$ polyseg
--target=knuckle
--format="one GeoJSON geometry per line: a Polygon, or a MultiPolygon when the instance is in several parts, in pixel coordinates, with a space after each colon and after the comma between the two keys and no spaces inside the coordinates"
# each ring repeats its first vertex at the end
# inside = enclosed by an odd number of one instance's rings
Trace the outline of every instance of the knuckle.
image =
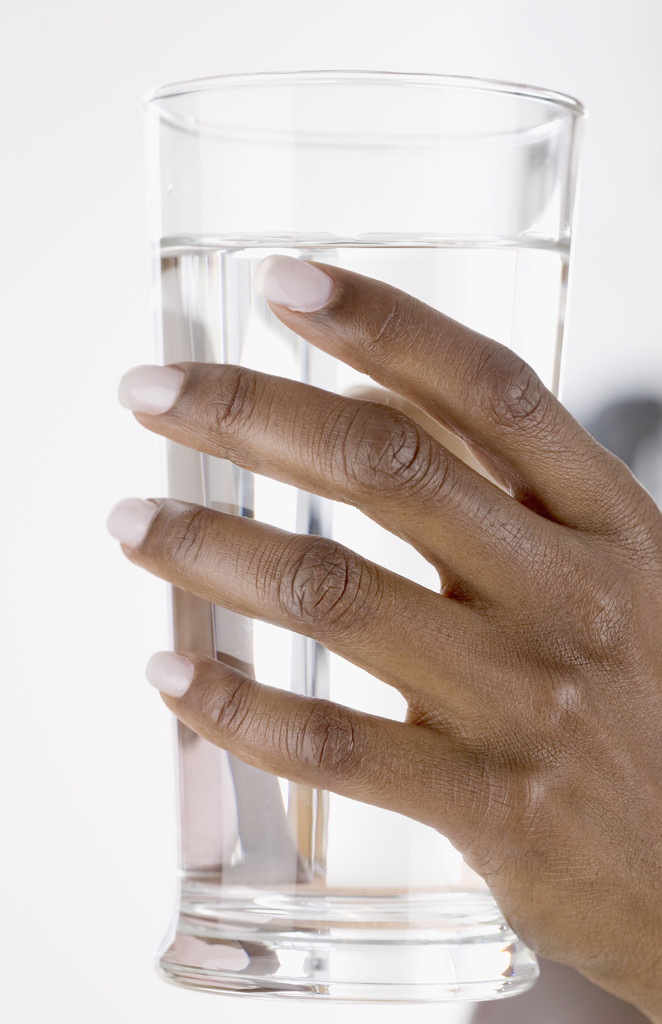
{"type": "Polygon", "coordinates": [[[299,732],[297,746],[297,755],[304,763],[314,766],[323,777],[346,781],[356,775],[362,763],[362,745],[358,731],[351,718],[342,707],[317,701],[299,732]]]}
{"type": "Polygon", "coordinates": [[[378,578],[353,552],[328,539],[314,537],[307,540],[303,548],[299,544],[279,583],[280,603],[288,615],[293,615],[304,624],[333,628],[334,632],[356,625],[367,615],[374,613],[379,594],[378,578]]]}
{"type": "Polygon", "coordinates": [[[539,747],[547,752],[551,763],[555,763],[563,751],[574,746],[576,740],[582,742],[587,730],[590,731],[592,715],[587,696],[581,688],[569,681],[563,681],[551,688],[546,709],[546,720],[541,729],[539,747]]]}
{"type": "Polygon", "coordinates": [[[603,663],[631,656],[637,633],[637,610],[636,593],[628,576],[615,561],[610,563],[601,552],[592,550],[576,542],[567,546],[561,564],[555,573],[555,586],[549,589],[542,611],[549,621],[555,623],[554,638],[561,657],[560,664],[583,665],[594,662],[603,663]]]}
{"type": "Polygon", "coordinates": [[[532,785],[527,792],[527,805],[538,806],[549,788],[568,766],[572,769],[572,765],[586,748],[589,738],[595,730],[596,720],[593,706],[588,692],[570,677],[564,676],[551,681],[542,695],[538,687],[531,694],[531,704],[535,703],[535,714],[530,723],[527,732],[527,766],[529,774],[524,779],[532,785]]]}
{"type": "Polygon", "coordinates": [[[363,404],[355,415],[343,440],[340,455],[343,474],[369,493],[381,493],[385,491],[401,491],[408,495],[421,492],[431,485],[439,489],[448,471],[449,461],[427,435],[423,433],[411,419],[402,413],[384,409],[376,404],[363,404]]]}
{"type": "Polygon", "coordinates": [[[473,365],[468,382],[471,392],[471,398],[475,401],[476,394],[489,419],[504,428],[520,428],[526,425],[536,428],[546,423],[551,430],[549,420],[553,407],[553,398],[531,367],[509,349],[487,341],[477,346],[473,353],[473,365]]]}
{"type": "Polygon", "coordinates": [[[626,580],[622,579],[603,579],[598,585],[594,585],[584,597],[582,612],[579,618],[582,634],[588,652],[601,663],[605,661],[619,661],[631,655],[636,631],[636,608],[634,598],[626,580]]]}
{"type": "Polygon", "coordinates": [[[537,633],[543,632],[552,667],[563,672],[593,665],[603,667],[620,665],[634,656],[639,631],[636,595],[627,574],[620,571],[617,564],[609,565],[604,558],[582,549],[575,542],[543,576],[553,585],[548,586],[537,611],[537,633]]]}
{"type": "Polygon", "coordinates": [[[545,844],[554,826],[554,809],[561,771],[550,752],[519,752],[513,759],[513,751],[505,747],[499,751],[493,751],[482,766],[482,774],[472,808],[478,838],[488,836],[491,842],[483,852],[483,868],[491,877],[499,873],[501,857],[506,850],[511,857],[520,854],[535,855],[537,850],[544,858],[546,848],[545,844]]]}

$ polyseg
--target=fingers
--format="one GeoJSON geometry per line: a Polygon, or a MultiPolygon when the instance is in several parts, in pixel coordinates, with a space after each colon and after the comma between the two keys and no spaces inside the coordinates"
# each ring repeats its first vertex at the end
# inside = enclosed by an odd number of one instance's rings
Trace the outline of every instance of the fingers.
{"type": "Polygon", "coordinates": [[[433,730],[376,717],[324,700],[305,697],[260,684],[238,670],[198,654],[179,655],[162,652],[152,657],[147,669],[148,679],[161,690],[166,704],[183,723],[207,740],[263,770],[296,782],[390,809],[452,832],[457,815],[465,828],[468,809],[475,802],[478,785],[476,770],[448,738],[433,730]]]}
{"type": "Polygon", "coordinates": [[[385,284],[339,268],[318,264],[301,264],[296,276],[291,275],[287,258],[273,256],[262,263],[255,284],[281,321],[302,337],[407,398],[469,442],[494,475],[522,501],[544,511],[552,519],[589,530],[601,530],[623,513],[622,489],[629,472],[588,435],[543,385],[534,372],[513,351],[480,335],[412,297],[385,284]],[[317,278],[324,273],[336,287],[324,290],[317,278]]]}
{"type": "Polygon", "coordinates": [[[178,442],[312,492],[356,505],[379,523],[411,543],[440,570],[447,592],[473,593],[484,600],[503,587],[504,563],[521,579],[524,553],[534,544],[541,545],[541,521],[472,470],[403,412],[376,402],[359,401],[239,367],[192,363],[171,367],[139,367],[125,375],[121,389],[124,403],[151,412],[137,416],[145,426],[178,442]],[[171,383],[177,387],[174,399],[160,415],[153,415],[171,383]]]}
{"type": "Polygon", "coordinates": [[[182,589],[241,614],[265,620],[313,638],[408,695],[429,693],[452,714],[463,713],[467,721],[491,703],[489,684],[481,695],[478,680],[488,679],[496,644],[483,619],[463,603],[445,598],[364,559],[352,551],[326,538],[290,534],[251,520],[176,501],[145,502],[131,498],[115,507],[109,521],[110,532],[126,545],[124,551],[131,560],[182,589]]]}

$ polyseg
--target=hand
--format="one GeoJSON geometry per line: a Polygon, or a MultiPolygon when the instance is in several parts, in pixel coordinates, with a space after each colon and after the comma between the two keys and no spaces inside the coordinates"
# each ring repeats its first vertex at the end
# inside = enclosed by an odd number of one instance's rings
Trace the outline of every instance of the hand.
{"type": "Polygon", "coordinates": [[[258,271],[258,282],[278,319],[311,343],[354,366],[466,441],[492,480],[475,472],[401,411],[231,366],[190,364],[132,371],[124,381],[124,399],[144,426],[173,440],[313,492],[353,504],[419,550],[439,571],[442,593],[433,593],[324,538],[290,535],[263,524],[170,500],[123,503],[114,513],[112,525],[131,561],[205,599],[308,635],[400,690],[409,705],[406,722],[394,722],[261,685],[235,669],[192,652],[157,657],[152,670],[170,708],[190,729],[269,772],[407,814],[445,833],[487,882],[511,925],[528,944],[549,958],[572,964],[593,981],[662,1019],[662,515],[625,466],[588,436],[516,355],[389,286],[340,269],[271,258],[258,271]]]}

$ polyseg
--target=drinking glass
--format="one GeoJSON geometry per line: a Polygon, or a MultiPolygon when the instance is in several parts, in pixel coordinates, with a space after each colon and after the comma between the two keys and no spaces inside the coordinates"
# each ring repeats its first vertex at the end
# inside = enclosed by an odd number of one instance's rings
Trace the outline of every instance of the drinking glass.
{"type": "MultiPolygon", "coordinates": [[[[229,76],[165,86],[145,98],[156,335],[163,361],[227,362],[283,376],[345,394],[375,393],[375,383],[302,341],[276,319],[251,285],[256,267],[270,253],[333,264],[389,282],[522,354],[552,390],[558,387],[581,107],[574,99],[548,91],[494,82],[416,74],[313,72],[229,76]]],[[[160,972],[180,984],[216,991],[374,1001],[482,1000],[524,991],[537,977],[536,959],[506,923],[488,889],[443,834],[398,814],[265,774],[178,725],[180,888],[174,923],[158,955],[160,972]]],[[[272,685],[401,720],[407,710],[401,695],[311,640],[172,590],[173,647],[213,655],[272,685]]],[[[431,589],[439,589],[435,571],[412,549],[353,509],[236,468],[231,463],[168,444],[168,492],[172,496],[297,532],[328,536],[431,589]]]]}

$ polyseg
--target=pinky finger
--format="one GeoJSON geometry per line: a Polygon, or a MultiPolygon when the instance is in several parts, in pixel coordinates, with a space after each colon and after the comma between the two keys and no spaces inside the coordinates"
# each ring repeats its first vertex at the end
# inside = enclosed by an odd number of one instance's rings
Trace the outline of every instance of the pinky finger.
{"type": "Polygon", "coordinates": [[[415,818],[450,835],[465,822],[454,820],[457,807],[467,806],[468,789],[477,781],[463,757],[448,737],[432,729],[369,715],[329,701],[299,695],[258,683],[237,669],[199,654],[175,654],[164,651],[153,656],[147,667],[148,680],[161,691],[165,703],[184,724],[210,742],[233,753],[243,761],[268,772],[317,789],[324,789],[415,818]]]}

